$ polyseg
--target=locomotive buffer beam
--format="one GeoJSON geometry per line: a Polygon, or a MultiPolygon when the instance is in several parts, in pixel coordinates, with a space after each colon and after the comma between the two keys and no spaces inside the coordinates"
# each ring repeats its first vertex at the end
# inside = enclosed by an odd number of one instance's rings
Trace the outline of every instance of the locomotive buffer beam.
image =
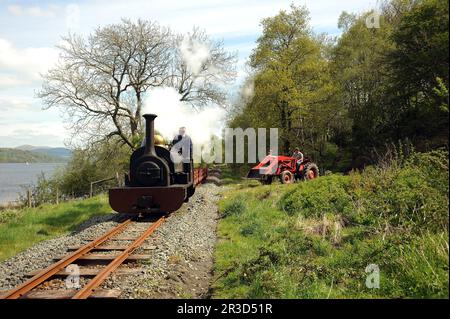
{"type": "Polygon", "coordinates": [[[187,197],[187,190],[185,185],[172,185],[167,187],[131,187],[111,188],[109,191],[109,202],[111,207],[116,211],[122,213],[149,213],[164,212],[169,213],[178,210],[187,197]]]}

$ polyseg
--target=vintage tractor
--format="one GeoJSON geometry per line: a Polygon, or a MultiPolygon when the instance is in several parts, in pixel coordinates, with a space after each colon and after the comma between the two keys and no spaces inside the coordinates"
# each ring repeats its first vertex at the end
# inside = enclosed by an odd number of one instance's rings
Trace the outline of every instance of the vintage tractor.
{"type": "Polygon", "coordinates": [[[296,158],[285,156],[278,156],[268,155],[256,166],[250,170],[247,176],[248,179],[257,179],[263,184],[271,184],[274,178],[280,178],[281,183],[286,184],[294,183],[297,180],[311,180],[317,178],[319,175],[319,170],[317,165],[310,160],[306,158],[298,165],[296,158]]]}

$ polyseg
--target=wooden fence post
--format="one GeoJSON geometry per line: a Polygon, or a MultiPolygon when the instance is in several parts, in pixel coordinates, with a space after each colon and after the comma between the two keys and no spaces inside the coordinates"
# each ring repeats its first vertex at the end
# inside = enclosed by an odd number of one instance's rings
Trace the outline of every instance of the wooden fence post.
{"type": "Polygon", "coordinates": [[[29,208],[33,207],[32,206],[31,201],[31,191],[29,187],[27,190],[27,203],[29,208]]]}
{"type": "Polygon", "coordinates": [[[100,180],[90,182],[90,197],[94,196],[93,195],[93,185],[96,184],[102,183],[107,181],[111,181],[115,179],[118,181],[119,181],[119,176],[117,172],[115,177],[107,178],[100,180]]]}
{"type": "Polygon", "coordinates": [[[56,205],[59,205],[59,189],[60,188],[56,187],[56,205]]]}

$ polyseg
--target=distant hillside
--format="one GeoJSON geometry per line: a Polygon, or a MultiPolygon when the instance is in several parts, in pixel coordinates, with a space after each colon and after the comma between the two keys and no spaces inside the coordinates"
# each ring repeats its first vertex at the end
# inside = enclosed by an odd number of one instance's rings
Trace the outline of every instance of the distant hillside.
{"type": "Polygon", "coordinates": [[[27,151],[33,150],[33,149],[37,147],[30,145],[20,145],[22,146],[15,147],[15,149],[27,151]]]}
{"type": "Polygon", "coordinates": [[[30,151],[34,152],[48,155],[54,157],[60,157],[66,160],[68,160],[71,156],[72,152],[68,149],[63,147],[56,147],[38,146],[26,145],[22,145],[15,148],[17,150],[30,151]]]}
{"type": "Polygon", "coordinates": [[[0,148],[0,163],[26,163],[24,162],[33,163],[51,163],[66,162],[69,157],[65,157],[50,155],[43,152],[23,150],[10,148],[0,148]]]}
{"type": "Polygon", "coordinates": [[[71,150],[64,148],[61,147],[57,148],[36,148],[30,151],[37,153],[45,154],[51,156],[60,157],[65,159],[69,159],[72,153],[71,150]]]}

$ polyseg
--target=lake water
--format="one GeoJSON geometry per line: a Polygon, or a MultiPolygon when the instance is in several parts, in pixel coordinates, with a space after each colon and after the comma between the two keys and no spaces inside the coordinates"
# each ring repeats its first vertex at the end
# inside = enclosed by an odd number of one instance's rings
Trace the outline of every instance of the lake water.
{"type": "Polygon", "coordinates": [[[64,163],[31,163],[27,165],[26,163],[0,163],[0,204],[4,204],[18,199],[19,193],[23,192],[22,186],[34,185],[36,182],[39,175],[43,172],[46,177],[51,177],[55,170],[64,166],[64,163]]]}

